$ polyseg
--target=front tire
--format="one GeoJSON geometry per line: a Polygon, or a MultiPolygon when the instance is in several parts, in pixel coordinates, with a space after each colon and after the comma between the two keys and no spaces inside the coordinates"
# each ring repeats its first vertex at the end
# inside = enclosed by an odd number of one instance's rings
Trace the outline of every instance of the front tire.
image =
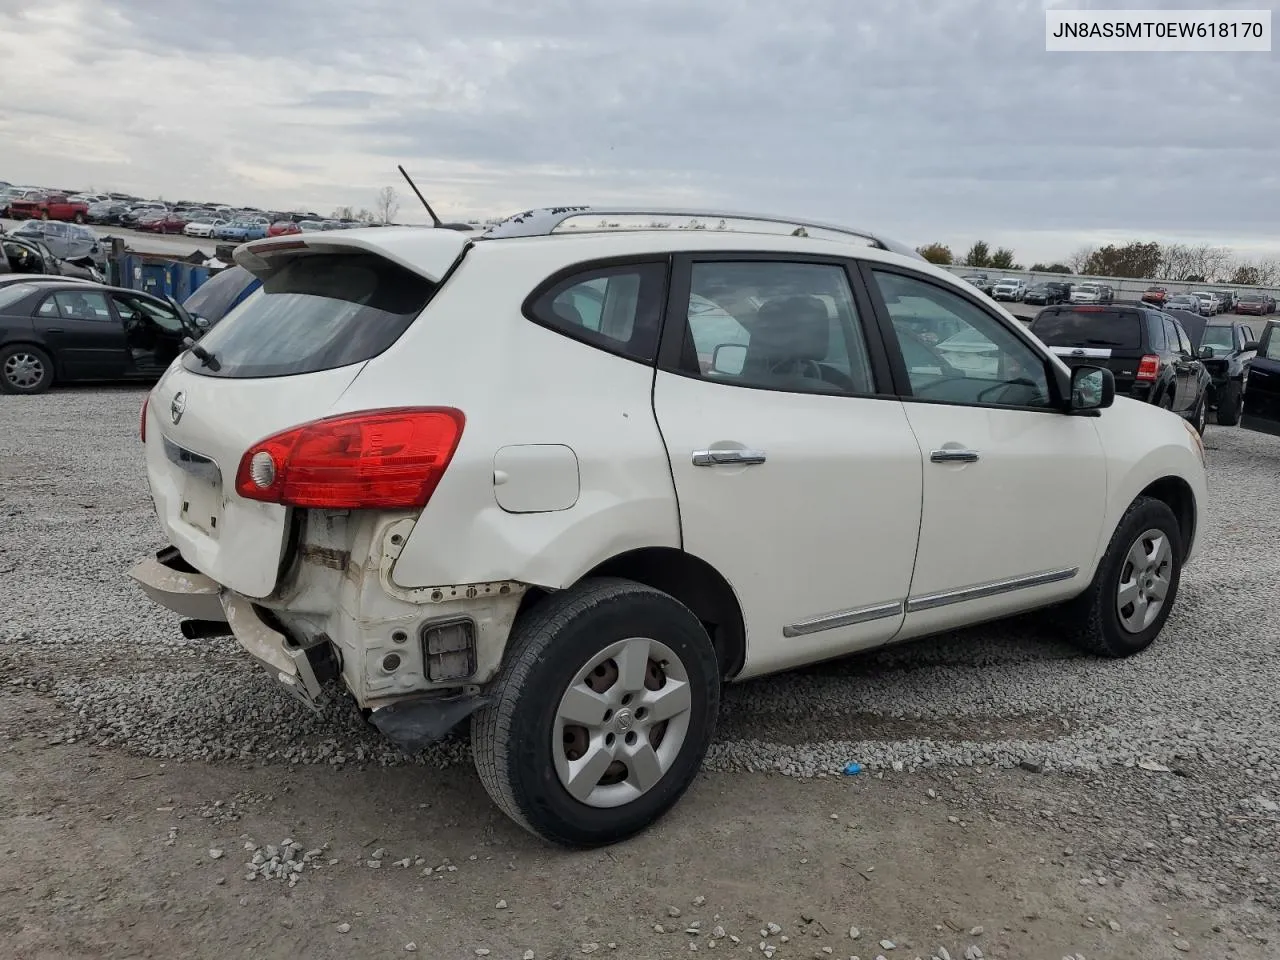
{"type": "Polygon", "coordinates": [[[1190,421],[1200,435],[1203,436],[1207,426],[1207,411],[1208,403],[1207,396],[1203,394],[1197,403],[1192,415],[1190,421]]]}
{"type": "Polygon", "coordinates": [[[1239,381],[1229,381],[1222,391],[1218,403],[1216,414],[1217,424],[1225,426],[1234,426],[1238,424],[1240,419],[1243,400],[1241,384],[1239,381]]]}
{"type": "Polygon", "coordinates": [[[1059,623],[1069,640],[1087,652],[1110,658],[1128,657],[1147,648],[1159,634],[1175,602],[1180,580],[1183,544],[1176,517],[1164,501],[1141,496],[1132,503],[1120,521],[1087,591],[1063,606],[1059,623]]]}
{"type": "Polygon", "coordinates": [[[549,597],[517,621],[489,704],[473,715],[472,748],[480,780],[493,801],[518,824],[548,842],[588,848],[614,843],[636,834],[662,817],[682,796],[698,772],[714,731],[720,696],[719,660],[705,629],[692,612],[669,595],[631,581],[601,577],[549,597]]]}

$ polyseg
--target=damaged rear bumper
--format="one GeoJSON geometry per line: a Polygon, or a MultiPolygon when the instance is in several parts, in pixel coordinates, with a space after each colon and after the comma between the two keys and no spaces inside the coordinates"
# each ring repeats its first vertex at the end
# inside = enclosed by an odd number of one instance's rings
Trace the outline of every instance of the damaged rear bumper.
{"type": "Polygon", "coordinates": [[[183,616],[200,621],[225,622],[239,644],[294,697],[313,711],[317,710],[323,697],[319,681],[306,650],[266,622],[251,601],[229,590],[187,565],[176,549],[171,547],[137,564],[128,572],[148,597],[158,604],[183,616]]]}

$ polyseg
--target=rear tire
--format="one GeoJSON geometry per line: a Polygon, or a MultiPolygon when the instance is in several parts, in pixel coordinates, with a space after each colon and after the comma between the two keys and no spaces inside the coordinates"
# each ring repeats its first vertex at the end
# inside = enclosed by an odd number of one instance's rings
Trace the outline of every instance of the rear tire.
{"type": "Polygon", "coordinates": [[[1234,426],[1238,424],[1240,419],[1243,401],[1242,389],[1240,381],[1229,381],[1222,391],[1217,405],[1216,418],[1218,424],[1225,426],[1234,426]]]}
{"type": "Polygon", "coordinates": [[[73,218],[73,221],[77,224],[81,224],[85,223],[85,218],[84,214],[80,213],[76,213],[73,218]]]}
{"type": "Polygon", "coordinates": [[[1113,658],[1127,657],[1146,649],[1159,634],[1175,602],[1180,581],[1183,546],[1177,520],[1167,503],[1150,497],[1138,497],[1120,520],[1088,590],[1062,607],[1057,622],[1069,640],[1082,649],[1098,656],[1113,658]]]}
{"type": "Polygon", "coordinates": [[[0,350],[0,392],[11,394],[37,394],[45,392],[52,385],[54,378],[53,361],[45,351],[28,344],[16,344],[0,350]]]}
{"type": "Polygon", "coordinates": [[[707,632],[691,611],[670,596],[632,581],[601,577],[548,597],[516,622],[489,704],[473,715],[472,750],[481,782],[498,807],[525,829],[550,842],[583,848],[611,844],[636,834],[658,820],[680,799],[698,772],[714,731],[720,696],[719,663],[707,632]]]}
{"type": "Polygon", "coordinates": [[[1190,421],[1200,435],[1203,436],[1205,432],[1207,424],[1207,396],[1202,394],[1193,411],[1190,421]]]}

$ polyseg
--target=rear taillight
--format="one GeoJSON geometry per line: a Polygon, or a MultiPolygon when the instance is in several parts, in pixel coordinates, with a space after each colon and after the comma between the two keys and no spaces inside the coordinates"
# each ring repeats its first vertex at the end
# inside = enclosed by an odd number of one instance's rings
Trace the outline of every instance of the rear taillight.
{"type": "Polygon", "coordinates": [[[246,451],[240,462],[235,481],[236,493],[243,498],[298,507],[338,509],[420,509],[427,503],[447,468],[463,432],[465,416],[454,408],[396,408],[344,414],[319,420],[269,436],[246,451]]]}
{"type": "Polygon", "coordinates": [[[140,439],[145,445],[146,439],[146,426],[148,406],[150,397],[150,393],[148,393],[142,405],[140,415],[140,439]]]}
{"type": "Polygon", "coordinates": [[[1136,375],[1136,379],[1142,381],[1153,381],[1157,379],[1160,367],[1160,356],[1148,354],[1141,357],[1136,375]]]}

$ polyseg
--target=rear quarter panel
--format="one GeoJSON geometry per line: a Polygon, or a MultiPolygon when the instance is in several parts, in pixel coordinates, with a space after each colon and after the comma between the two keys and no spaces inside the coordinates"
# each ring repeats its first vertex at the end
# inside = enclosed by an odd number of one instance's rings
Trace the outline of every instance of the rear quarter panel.
{"type": "MultiPolygon", "coordinates": [[[[649,546],[680,547],[679,517],[666,451],[652,412],[653,367],[593,348],[531,322],[521,314],[521,302],[540,282],[566,264],[566,242],[546,243],[506,240],[475,245],[424,313],[391,349],[369,362],[339,402],[337,411],[400,405],[445,405],[460,408],[467,417],[462,439],[447,472],[407,540],[391,574],[396,585],[407,588],[513,580],[551,588],[568,587],[598,563],[627,550],[649,546]],[[570,447],[577,459],[577,498],[569,508],[514,514],[501,508],[495,494],[495,457],[502,447],[527,444],[570,447]]],[[[578,244],[583,261],[592,258],[590,246],[578,244]]]]}

